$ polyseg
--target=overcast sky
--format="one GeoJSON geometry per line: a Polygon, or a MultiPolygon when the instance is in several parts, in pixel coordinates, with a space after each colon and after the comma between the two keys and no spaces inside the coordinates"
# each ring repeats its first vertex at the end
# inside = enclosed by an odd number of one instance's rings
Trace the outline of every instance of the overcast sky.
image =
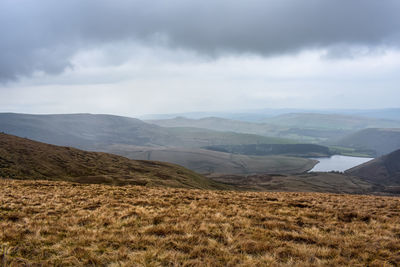
{"type": "Polygon", "coordinates": [[[164,0],[142,1],[114,0],[0,0],[0,112],[51,113],[73,113],[80,112],[105,113],[136,116],[148,113],[169,113],[195,111],[220,111],[265,108],[371,108],[400,107],[400,0],[247,0],[243,1],[223,0],[164,0]]]}

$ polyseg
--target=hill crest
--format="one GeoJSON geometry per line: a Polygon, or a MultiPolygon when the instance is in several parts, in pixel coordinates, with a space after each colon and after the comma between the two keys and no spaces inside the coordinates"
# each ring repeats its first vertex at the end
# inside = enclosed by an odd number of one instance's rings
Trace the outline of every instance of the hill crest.
{"type": "Polygon", "coordinates": [[[62,180],[85,183],[98,183],[124,185],[126,184],[160,186],[193,188],[212,189],[224,189],[225,186],[208,179],[185,168],[174,164],[151,161],[143,161],[131,160],[124,157],[106,153],[98,152],[90,152],[68,147],[57,146],[38,142],[2,133],[0,133],[0,177],[6,178],[25,179],[37,179],[62,180]]]}

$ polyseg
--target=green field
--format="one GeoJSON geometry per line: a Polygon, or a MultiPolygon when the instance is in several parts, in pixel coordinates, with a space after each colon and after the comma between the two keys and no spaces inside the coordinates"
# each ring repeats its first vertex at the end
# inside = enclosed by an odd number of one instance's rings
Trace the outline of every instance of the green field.
{"type": "Polygon", "coordinates": [[[329,146],[329,148],[332,154],[342,155],[346,156],[361,157],[373,157],[375,156],[375,152],[370,150],[365,150],[347,147],[335,146],[329,146]]]}

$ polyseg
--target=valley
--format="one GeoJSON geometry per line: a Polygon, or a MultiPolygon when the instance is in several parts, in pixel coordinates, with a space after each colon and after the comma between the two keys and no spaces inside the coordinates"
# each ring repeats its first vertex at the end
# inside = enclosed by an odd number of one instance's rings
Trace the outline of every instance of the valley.
{"type": "MultiPolygon", "coordinates": [[[[266,191],[292,191],[381,194],[392,194],[396,192],[396,178],[390,183],[381,183],[377,180],[360,178],[358,172],[353,175],[321,172],[323,163],[317,163],[328,161],[330,156],[346,159],[345,155],[367,157],[358,159],[360,163],[366,161],[371,154],[383,153],[377,147],[388,150],[396,148],[396,128],[362,129],[331,145],[325,141],[319,144],[311,143],[301,143],[301,140],[247,133],[241,127],[250,128],[260,123],[229,120],[220,118],[187,119],[182,118],[153,121],[160,125],[150,124],[137,119],[110,115],[76,114],[52,115],[38,115],[4,113],[0,115],[0,131],[6,132],[46,143],[77,148],[96,152],[86,152],[73,149],[56,147],[2,134],[2,153],[0,175],[10,178],[65,180],[79,182],[119,184],[159,185],[163,186],[266,191]],[[369,143],[369,147],[350,142],[352,138],[360,142],[369,143]],[[177,165],[187,168],[181,171],[177,165]],[[311,169],[317,173],[308,173],[311,169]],[[369,142],[372,137],[375,142],[369,142]],[[18,151],[25,151],[24,155],[18,151]]],[[[298,127],[302,119],[315,118],[314,124],[304,124],[305,130],[312,126],[319,131],[341,129],[338,125],[343,122],[346,130],[381,124],[393,126],[396,122],[391,120],[365,119],[356,116],[342,115],[325,115],[296,113],[276,116],[282,118],[281,125],[298,127]],[[319,126],[320,120],[324,120],[332,127],[319,126]]],[[[356,165],[356,163],[338,169],[331,169],[343,171],[356,165]]],[[[279,121],[269,117],[269,121],[279,121]]],[[[349,160],[358,160],[351,156],[349,160]]]]}
{"type": "MultiPolygon", "coordinates": [[[[292,265],[396,265],[399,261],[399,238],[398,219],[400,184],[399,150],[343,172],[310,172],[321,160],[338,152],[364,156],[376,150],[359,146],[345,146],[303,143],[299,140],[243,133],[219,131],[193,127],[163,127],[124,117],[86,114],[53,115],[0,114],[0,130],[22,136],[0,133],[0,228],[7,231],[0,231],[2,253],[0,259],[3,265],[127,265],[190,265],[194,266],[259,265],[287,266],[292,265]]],[[[383,131],[397,132],[392,129],[383,131]]]]}
{"type": "Polygon", "coordinates": [[[234,155],[227,153],[218,153],[200,148],[208,146],[255,144],[293,144],[297,141],[275,137],[271,137],[242,133],[213,131],[206,129],[181,127],[166,128],[143,122],[137,119],[125,117],[106,115],[80,114],[52,115],[35,115],[4,113],[0,115],[0,131],[46,143],[57,145],[74,147],[86,150],[114,153],[134,159],[166,161],[178,164],[195,171],[203,173],[216,172],[250,173],[269,172],[304,172],[314,167],[315,161],[301,158],[285,157],[281,155],[266,158],[242,155],[234,155]]]}

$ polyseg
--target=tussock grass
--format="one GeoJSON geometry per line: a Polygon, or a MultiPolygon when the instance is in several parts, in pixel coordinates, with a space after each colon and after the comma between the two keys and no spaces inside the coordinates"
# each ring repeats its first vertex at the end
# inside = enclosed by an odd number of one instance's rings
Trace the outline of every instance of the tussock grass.
{"type": "Polygon", "coordinates": [[[0,261],[8,266],[31,265],[75,265],[142,266],[338,266],[396,266],[400,264],[400,198],[312,193],[240,192],[166,188],[154,188],[138,186],[113,186],[90,184],[77,184],[65,182],[0,180],[0,240],[2,247],[0,261]]]}

